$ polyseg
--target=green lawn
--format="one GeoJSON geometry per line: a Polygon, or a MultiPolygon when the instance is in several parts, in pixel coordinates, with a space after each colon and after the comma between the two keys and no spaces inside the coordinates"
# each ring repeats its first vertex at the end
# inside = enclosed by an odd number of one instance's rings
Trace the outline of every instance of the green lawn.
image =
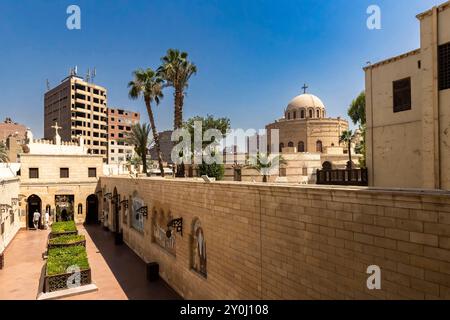
{"type": "Polygon", "coordinates": [[[77,266],[82,270],[89,269],[89,264],[88,262],[86,250],[84,246],[73,246],[69,247],[49,249],[48,253],[47,266],[47,275],[52,275],[63,274],[67,272],[67,268],[71,266],[77,266]]]}

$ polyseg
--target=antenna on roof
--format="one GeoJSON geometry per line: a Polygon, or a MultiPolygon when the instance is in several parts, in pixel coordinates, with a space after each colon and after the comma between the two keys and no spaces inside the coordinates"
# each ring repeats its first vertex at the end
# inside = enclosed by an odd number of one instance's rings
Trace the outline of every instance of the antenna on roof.
{"type": "Polygon", "coordinates": [[[78,67],[76,66],[75,65],[74,71],[74,75],[77,75],[78,71],[78,67]]]}
{"type": "Polygon", "coordinates": [[[90,70],[88,67],[86,78],[86,82],[89,82],[90,80],[90,70]]]}
{"type": "Polygon", "coordinates": [[[96,78],[96,68],[94,67],[90,76],[90,77],[92,81],[93,83],[94,81],[95,76],[96,78]]]}
{"type": "Polygon", "coordinates": [[[47,91],[51,90],[50,89],[50,84],[48,79],[46,79],[46,83],[47,91]]]}

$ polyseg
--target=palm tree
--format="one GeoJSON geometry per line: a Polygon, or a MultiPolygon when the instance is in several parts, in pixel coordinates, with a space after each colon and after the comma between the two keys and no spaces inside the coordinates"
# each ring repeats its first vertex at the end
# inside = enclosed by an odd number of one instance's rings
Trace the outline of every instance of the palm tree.
{"type": "Polygon", "coordinates": [[[162,65],[158,69],[158,73],[166,82],[166,86],[174,87],[174,130],[181,128],[183,123],[183,108],[185,93],[185,91],[188,87],[189,80],[197,71],[197,66],[188,60],[188,54],[185,52],[181,52],[176,49],[169,49],[164,57],[161,58],[162,65]]]}
{"type": "Polygon", "coordinates": [[[130,163],[136,166],[142,164],[143,166],[143,173],[147,174],[147,158],[149,142],[149,137],[151,129],[149,124],[145,123],[141,125],[139,123],[131,126],[131,131],[127,133],[123,141],[130,145],[133,145],[136,153],[141,163],[139,163],[136,161],[130,161],[130,163]]]}
{"type": "Polygon", "coordinates": [[[339,143],[345,142],[344,143],[347,145],[349,158],[348,167],[348,169],[352,169],[351,149],[351,144],[354,138],[352,130],[345,130],[347,131],[343,131],[339,139],[339,143]]]}
{"type": "Polygon", "coordinates": [[[7,149],[4,143],[2,142],[0,142],[0,162],[3,163],[8,162],[9,160],[7,153],[7,149]]]}
{"type": "MultiPolygon", "coordinates": [[[[154,119],[151,103],[154,102],[158,105],[163,97],[162,89],[163,85],[163,80],[150,67],[145,70],[141,69],[134,71],[133,75],[134,79],[128,83],[128,87],[130,88],[129,95],[130,98],[135,100],[142,96],[144,100],[149,118],[155,146],[158,157],[159,168],[161,173],[161,176],[164,177],[164,171],[160,146],[159,138],[154,119]]],[[[146,166],[146,161],[143,161],[144,166],[146,166]]]]}
{"type": "Polygon", "coordinates": [[[258,152],[256,156],[252,156],[248,161],[247,167],[257,170],[261,174],[263,175],[263,183],[268,181],[267,177],[271,175],[274,168],[282,164],[287,164],[286,160],[280,155],[278,156],[273,156],[258,152]]]}

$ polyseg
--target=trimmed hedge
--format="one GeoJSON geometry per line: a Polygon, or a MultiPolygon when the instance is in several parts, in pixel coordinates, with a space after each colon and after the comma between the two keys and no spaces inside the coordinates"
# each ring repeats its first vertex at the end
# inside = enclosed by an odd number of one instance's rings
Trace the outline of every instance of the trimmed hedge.
{"type": "Polygon", "coordinates": [[[82,235],[68,234],[70,235],[61,235],[61,236],[49,239],[48,243],[49,247],[63,246],[78,245],[84,245],[86,241],[85,237],[86,236],[82,235]]]}
{"type": "Polygon", "coordinates": [[[87,256],[86,249],[84,246],[72,246],[70,247],[53,248],[48,250],[48,254],[46,275],[49,276],[55,275],[66,274],[68,267],[73,266],[78,266],[81,270],[85,270],[90,269],[87,256]]]}
{"type": "Polygon", "coordinates": [[[51,225],[51,232],[54,233],[59,233],[76,232],[77,230],[76,225],[74,221],[66,221],[62,222],[56,222],[51,225]]]}

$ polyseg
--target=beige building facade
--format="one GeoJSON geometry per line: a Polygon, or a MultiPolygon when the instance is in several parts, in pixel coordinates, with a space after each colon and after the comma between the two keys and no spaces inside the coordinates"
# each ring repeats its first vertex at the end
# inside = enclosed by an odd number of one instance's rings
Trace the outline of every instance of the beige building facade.
{"type": "Polygon", "coordinates": [[[48,211],[53,221],[75,220],[78,224],[87,221],[95,222],[99,221],[98,212],[98,202],[96,192],[99,177],[103,175],[103,165],[102,156],[89,154],[82,138],[77,142],[63,142],[57,132],[53,141],[47,140],[34,140],[28,131],[27,153],[21,154],[20,183],[21,208],[25,214],[22,220],[22,226],[26,228],[33,228],[32,221],[32,216],[35,211],[41,212],[41,219],[43,214],[48,211]]]}
{"type": "Polygon", "coordinates": [[[18,232],[21,226],[20,220],[21,214],[19,203],[19,177],[6,177],[1,176],[0,193],[0,269],[3,267],[5,250],[18,232]]]}
{"type": "Polygon", "coordinates": [[[416,16],[420,23],[420,48],[396,57],[365,67],[366,85],[366,100],[367,128],[366,138],[367,152],[367,165],[369,169],[369,185],[379,187],[420,188],[425,189],[450,189],[450,36],[450,1],[416,16]]]}
{"type": "Polygon", "coordinates": [[[106,88],[85,81],[73,73],[57,86],[45,93],[44,102],[44,135],[45,139],[53,139],[54,127],[56,123],[62,127],[61,136],[64,141],[76,141],[80,136],[84,138],[89,153],[102,156],[105,163],[107,160],[107,92],[106,88]]]}

